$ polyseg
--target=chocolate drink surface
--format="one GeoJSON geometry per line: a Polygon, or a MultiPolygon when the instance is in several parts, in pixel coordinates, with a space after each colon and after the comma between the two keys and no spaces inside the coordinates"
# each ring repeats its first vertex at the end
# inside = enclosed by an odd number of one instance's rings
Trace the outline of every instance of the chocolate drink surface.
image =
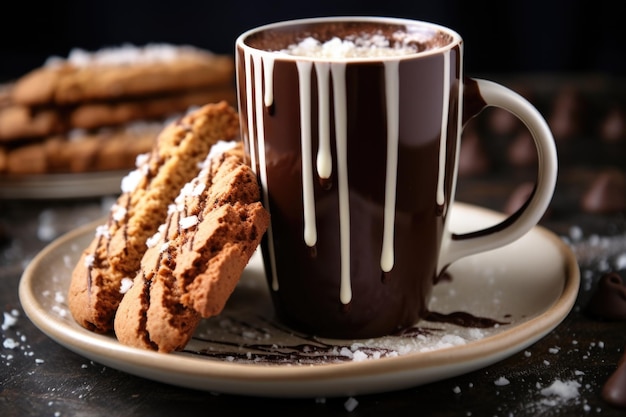
{"type": "Polygon", "coordinates": [[[248,87],[239,95],[250,155],[265,189],[273,224],[262,245],[266,270],[279,317],[295,328],[323,336],[358,338],[389,334],[414,324],[427,309],[427,301],[435,279],[441,236],[452,191],[459,122],[460,47],[452,47],[439,54],[422,53],[450,44],[450,36],[439,32],[425,33],[423,29],[411,35],[407,27],[369,23],[334,23],[265,31],[249,37],[249,46],[281,53],[248,56],[242,49],[238,50],[239,81],[248,87]],[[344,54],[341,59],[319,57],[306,61],[296,60],[285,50],[307,39],[319,41],[317,46],[340,39],[345,51],[325,52],[335,57],[344,54]],[[372,35],[383,35],[390,41],[386,45],[372,35]],[[357,44],[345,48],[346,41],[357,44]]]}
{"type": "Polygon", "coordinates": [[[288,26],[266,31],[260,31],[247,37],[245,43],[253,48],[270,52],[282,52],[290,55],[327,58],[360,58],[387,56],[396,56],[419,53],[447,46],[453,41],[452,37],[448,34],[429,27],[414,25],[388,24],[378,22],[358,21],[336,21],[334,22],[322,22],[288,26]],[[321,45],[311,48],[312,39],[321,45]]]}

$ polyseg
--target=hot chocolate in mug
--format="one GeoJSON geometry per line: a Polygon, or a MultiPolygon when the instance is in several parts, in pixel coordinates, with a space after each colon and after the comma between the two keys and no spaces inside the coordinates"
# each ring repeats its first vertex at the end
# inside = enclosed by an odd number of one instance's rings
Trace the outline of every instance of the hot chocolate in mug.
{"type": "Polygon", "coordinates": [[[296,330],[331,338],[368,338],[391,334],[416,324],[427,313],[431,291],[438,278],[452,262],[466,256],[500,247],[521,237],[537,224],[550,202],[556,182],[557,160],[553,137],[544,119],[528,101],[509,89],[489,81],[463,76],[463,40],[455,31],[431,23],[395,18],[371,17],[334,17],[295,20],[266,25],[241,34],[236,41],[237,83],[242,137],[252,166],[261,185],[263,204],[271,214],[271,224],[261,244],[266,274],[278,319],[296,330]],[[538,156],[538,171],[534,192],[522,208],[495,227],[459,235],[448,229],[449,212],[453,210],[460,136],[465,123],[489,105],[507,109],[526,124],[533,137],[538,156]]]}

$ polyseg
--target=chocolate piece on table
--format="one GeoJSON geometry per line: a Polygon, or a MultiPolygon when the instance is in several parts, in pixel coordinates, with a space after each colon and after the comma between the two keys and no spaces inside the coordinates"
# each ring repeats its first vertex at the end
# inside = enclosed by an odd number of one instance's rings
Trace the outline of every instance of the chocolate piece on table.
{"type": "Polygon", "coordinates": [[[608,111],[601,123],[599,133],[602,140],[608,143],[613,143],[626,140],[626,114],[622,109],[615,107],[608,111]]]}
{"type": "Polygon", "coordinates": [[[524,182],[514,189],[514,190],[506,202],[503,210],[505,214],[510,215],[514,213],[519,209],[527,202],[533,191],[535,186],[534,182],[524,182]]]}
{"type": "Polygon", "coordinates": [[[514,138],[507,151],[508,159],[512,166],[523,167],[531,166],[537,163],[538,158],[537,151],[530,133],[527,129],[523,129],[514,138]]]}
{"type": "Polygon", "coordinates": [[[548,118],[548,123],[556,140],[561,140],[568,139],[574,136],[581,134],[583,128],[582,124],[584,109],[584,104],[579,92],[572,88],[565,88],[557,94],[550,114],[548,118]]]}
{"type": "Polygon", "coordinates": [[[611,375],[605,383],[601,392],[601,396],[605,401],[614,406],[620,408],[626,408],[626,353],[624,353],[618,363],[617,368],[611,375]]]}
{"type": "Polygon", "coordinates": [[[599,281],[596,289],[587,305],[586,310],[588,314],[597,318],[612,321],[626,321],[626,287],[621,276],[616,272],[611,272],[603,275],[599,281]]]}
{"type": "Polygon", "coordinates": [[[596,177],[583,195],[580,202],[582,210],[589,213],[611,213],[626,210],[626,175],[621,170],[609,168],[602,171],[596,177]]]}
{"type": "MultiPolygon", "coordinates": [[[[587,306],[587,313],[597,318],[612,321],[626,321],[626,287],[623,282],[622,277],[616,272],[611,272],[603,275],[600,279],[597,287],[592,297],[587,306]]],[[[616,370],[612,373],[603,386],[601,393],[602,398],[608,403],[615,407],[626,408],[626,354],[623,354],[618,363],[616,370]]]]}
{"type": "Polygon", "coordinates": [[[460,145],[458,172],[460,176],[468,176],[481,175],[487,173],[491,168],[491,163],[481,139],[478,133],[474,128],[465,128],[460,145]]]}
{"type": "Polygon", "coordinates": [[[493,133],[499,135],[509,135],[514,134],[517,129],[523,126],[520,120],[510,112],[504,109],[496,107],[490,109],[488,120],[488,126],[493,133]]]}

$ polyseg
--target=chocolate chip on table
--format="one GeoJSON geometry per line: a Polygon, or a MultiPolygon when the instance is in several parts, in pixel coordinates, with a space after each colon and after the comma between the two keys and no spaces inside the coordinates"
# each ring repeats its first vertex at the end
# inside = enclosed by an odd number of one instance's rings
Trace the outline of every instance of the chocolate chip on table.
{"type": "Polygon", "coordinates": [[[495,107],[489,112],[488,119],[488,126],[491,132],[498,135],[510,135],[515,133],[522,125],[521,121],[512,113],[502,108],[495,107]]]}
{"type": "Polygon", "coordinates": [[[526,129],[522,129],[513,139],[508,148],[507,153],[508,159],[511,165],[519,167],[527,167],[536,164],[538,159],[537,151],[531,133],[526,129]]]}
{"type": "Polygon", "coordinates": [[[619,361],[616,369],[606,381],[601,392],[601,396],[605,401],[613,406],[620,408],[626,408],[626,353],[624,353],[619,361]]]}
{"type": "Polygon", "coordinates": [[[618,107],[614,107],[608,111],[600,123],[599,134],[602,140],[608,143],[614,143],[626,140],[626,112],[622,109],[618,107]]]}
{"type": "Polygon", "coordinates": [[[485,174],[489,172],[492,165],[481,138],[478,132],[473,128],[465,128],[461,143],[461,148],[459,154],[459,162],[458,171],[460,176],[475,176],[485,174]]]}
{"type": "Polygon", "coordinates": [[[603,214],[617,212],[626,210],[626,175],[623,171],[613,168],[607,168],[598,173],[595,178],[582,196],[580,205],[583,211],[590,213],[603,214]]]}
{"type": "Polygon", "coordinates": [[[607,272],[599,280],[596,288],[586,308],[587,313],[596,318],[611,321],[626,321],[626,287],[620,274],[616,272],[607,272]]]}
{"type": "MultiPolygon", "coordinates": [[[[586,308],[586,312],[590,315],[598,319],[610,321],[626,321],[626,287],[620,274],[616,272],[609,272],[602,275],[594,292],[586,308]]],[[[618,362],[617,367],[604,384],[601,393],[602,398],[611,405],[620,408],[626,408],[626,353],[624,353],[618,362]]]]}
{"type": "Polygon", "coordinates": [[[579,91],[571,87],[564,87],[557,95],[554,100],[552,108],[548,118],[548,123],[556,140],[564,140],[569,139],[582,133],[583,127],[583,115],[585,108],[584,102],[579,91]]]}
{"type": "Polygon", "coordinates": [[[515,188],[510,196],[506,202],[503,210],[505,214],[510,215],[514,213],[519,209],[527,202],[533,191],[535,186],[534,182],[524,182],[515,188]]]}

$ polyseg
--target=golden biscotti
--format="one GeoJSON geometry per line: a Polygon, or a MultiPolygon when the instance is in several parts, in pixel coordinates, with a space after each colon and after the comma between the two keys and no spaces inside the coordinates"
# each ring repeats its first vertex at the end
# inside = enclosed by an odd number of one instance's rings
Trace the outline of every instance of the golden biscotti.
{"type": "Polygon", "coordinates": [[[257,247],[269,224],[269,215],[259,201],[260,193],[256,175],[244,162],[242,142],[227,142],[214,146],[199,175],[184,187],[170,208],[168,216],[157,232],[148,242],[148,248],[142,260],[140,269],[130,290],[125,293],[115,317],[115,333],[119,341],[126,345],[165,352],[182,350],[192,336],[200,319],[214,316],[220,313],[236,286],[244,269],[257,247]]]}
{"type": "Polygon", "coordinates": [[[138,120],[151,120],[182,112],[194,106],[223,101],[234,104],[235,100],[234,90],[230,87],[226,86],[220,88],[200,89],[180,92],[176,94],[162,95],[151,97],[142,97],[126,101],[92,102],[84,103],[68,112],[67,117],[67,122],[72,128],[85,129],[92,129],[104,126],[114,126],[138,120]]]}
{"type": "Polygon", "coordinates": [[[128,170],[129,166],[133,166],[137,156],[150,150],[156,136],[163,128],[166,123],[155,121],[135,121],[123,126],[99,129],[92,131],[82,131],[75,135],[54,135],[40,141],[33,141],[17,146],[10,146],[3,148],[6,159],[4,166],[0,166],[0,172],[28,175],[37,175],[60,173],[79,173],[99,171],[128,170]]]}
{"type": "Polygon", "coordinates": [[[57,111],[51,109],[41,108],[32,108],[25,106],[9,105],[0,108],[0,143],[8,143],[20,138],[26,138],[43,137],[62,132],[66,129],[66,123],[63,116],[57,111]]]}
{"type": "Polygon", "coordinates": [[[76,321],[84,327],[102,333],[112,330],[115,313],[122,298],[120,288],[124,279],[131,279],[135,277],[146,249],[146,242],[166,219],[169,207],[184,185],[195,177],[200,170],[199,165],[207,156],[210,149],[218,140],[233,140],[239,133],[238,116],[234,109],[225,102],[208,104],[167,125],[158,136],[150,153],[137,157],[137,168],[122,179],[122,193],[112,207],[107,223],[97,229],[96,234],[76,265],[71,278],[68,300],[70,310],[76,321]]]}

